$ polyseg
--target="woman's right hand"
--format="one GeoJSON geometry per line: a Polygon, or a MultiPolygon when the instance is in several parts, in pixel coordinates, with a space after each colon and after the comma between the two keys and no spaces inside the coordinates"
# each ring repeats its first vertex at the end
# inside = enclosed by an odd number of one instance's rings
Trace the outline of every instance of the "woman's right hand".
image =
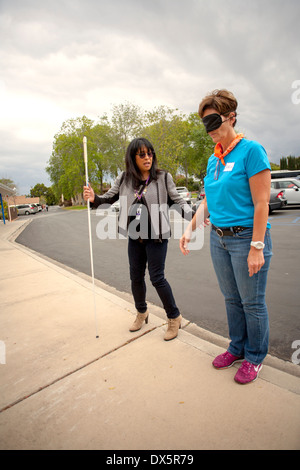
{"type": "Polygon", "coordinates": [[[181,252],[185,255],[187,255],[189,254],[188,245],[191,239],[191,231],[187,229],[180,239],[179,245],[180,247],[181,252]]]}
{"type": "Polygon", "coordinates": [[[95,199],[95,195],[94,191],[90,185],[90,183],[88,186],[84,186],[83,196],[85,201],[89,200],[91,204],[92,203],[93,203],[95,199]]]}

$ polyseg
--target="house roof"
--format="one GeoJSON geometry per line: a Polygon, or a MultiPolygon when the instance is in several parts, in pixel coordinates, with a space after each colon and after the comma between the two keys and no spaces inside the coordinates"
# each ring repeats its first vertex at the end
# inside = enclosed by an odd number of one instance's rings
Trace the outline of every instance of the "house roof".
{"type": "Polygon", "coordinates": [[[0,193],[4,196],[13,196],[15,194],[15,190],[1,183],[0,184],[0,193]]]}

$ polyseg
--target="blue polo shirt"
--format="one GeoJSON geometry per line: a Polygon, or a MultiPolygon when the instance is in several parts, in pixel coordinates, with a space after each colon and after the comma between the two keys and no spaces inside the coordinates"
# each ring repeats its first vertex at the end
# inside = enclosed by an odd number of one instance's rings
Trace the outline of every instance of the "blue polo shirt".
{"type": "MultiPolygon", "coordinates": [[[[247,227],[253,227],[254,208],[249,183],[249,178],[266,169],[271,169],[269,161],[265,150],[259,143],[243,138],[229,154],[224,158],[225,166],[220,162],[218,179],[216,179],[216,166],[218,158],[213,155],[209,158],[207,166],[207,175],[204,180],[206,198],[211,222],[218,227],[242,226],[247,227]]],[[[269,221],[267,227],[270,228],[269,221]]]]}

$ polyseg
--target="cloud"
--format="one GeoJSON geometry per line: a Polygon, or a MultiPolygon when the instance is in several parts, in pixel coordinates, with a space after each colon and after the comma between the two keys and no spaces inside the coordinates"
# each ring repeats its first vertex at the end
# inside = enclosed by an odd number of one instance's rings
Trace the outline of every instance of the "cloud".
{"type": "Polygon", "coordinates": [[[239,100],[238,124],[248,137],[260,141],[268,151],[270,160],[278,162],[282,155],[300,155],[298,134],[300,107],[292,102],[292,83],[299,78],[298,23],[300,5],[298,0],[251,0],[209,0],[154,0],[150,2],[143,0],[85,0],[52,0],[49,4],[35,0],[0,0],[0,71],[1,126],[0,175],[15,179],[21,191],[29,193],[30,187],[40,182],[50,183],[44,169],[50,156],[54,136],[66,119],[85,115],[92,119],[110,112],[112,105],[130,101],[148,111],[158,105],[172,106],[187,114],[196,111],[200,100],[208,92],[216,88],[229,88],[239,100]]]}

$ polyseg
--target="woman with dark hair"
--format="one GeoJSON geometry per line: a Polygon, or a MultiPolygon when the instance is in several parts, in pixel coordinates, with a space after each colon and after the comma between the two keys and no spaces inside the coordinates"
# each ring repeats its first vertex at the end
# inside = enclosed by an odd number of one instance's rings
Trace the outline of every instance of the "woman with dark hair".
{"type": "Polygon", "coordinates": [[[90,185],[84,187],[84,198],[90,202],[94,208],[102,204],[111,204],[119,199],[120,203],[119,222],[119,232],[124,236],[128,234],[128,253],[132,293],[137,311],[136,318],[129,331],[140,330],[144,322],[148,323],[149,313],[147,309],[146,296],[145,273],[147,262],[151,282],[159,295],[168,318],[168,327],[164,339],[167,341],[177,337],[182,318],[178,309],[170,286],[164,275],[165,264],[170,227],[168,205],[170,199],[181,207],[185,214],[185,217],[191,220],[192,210],[179,195],[171,175],[158,169],[156,155],[152,145],[146,138],[137,138],[132,141],[127,148],[125,160],[126,168],[125,172],[118,176],[111,189],[103,196],[96,195],[90,185]]]}

